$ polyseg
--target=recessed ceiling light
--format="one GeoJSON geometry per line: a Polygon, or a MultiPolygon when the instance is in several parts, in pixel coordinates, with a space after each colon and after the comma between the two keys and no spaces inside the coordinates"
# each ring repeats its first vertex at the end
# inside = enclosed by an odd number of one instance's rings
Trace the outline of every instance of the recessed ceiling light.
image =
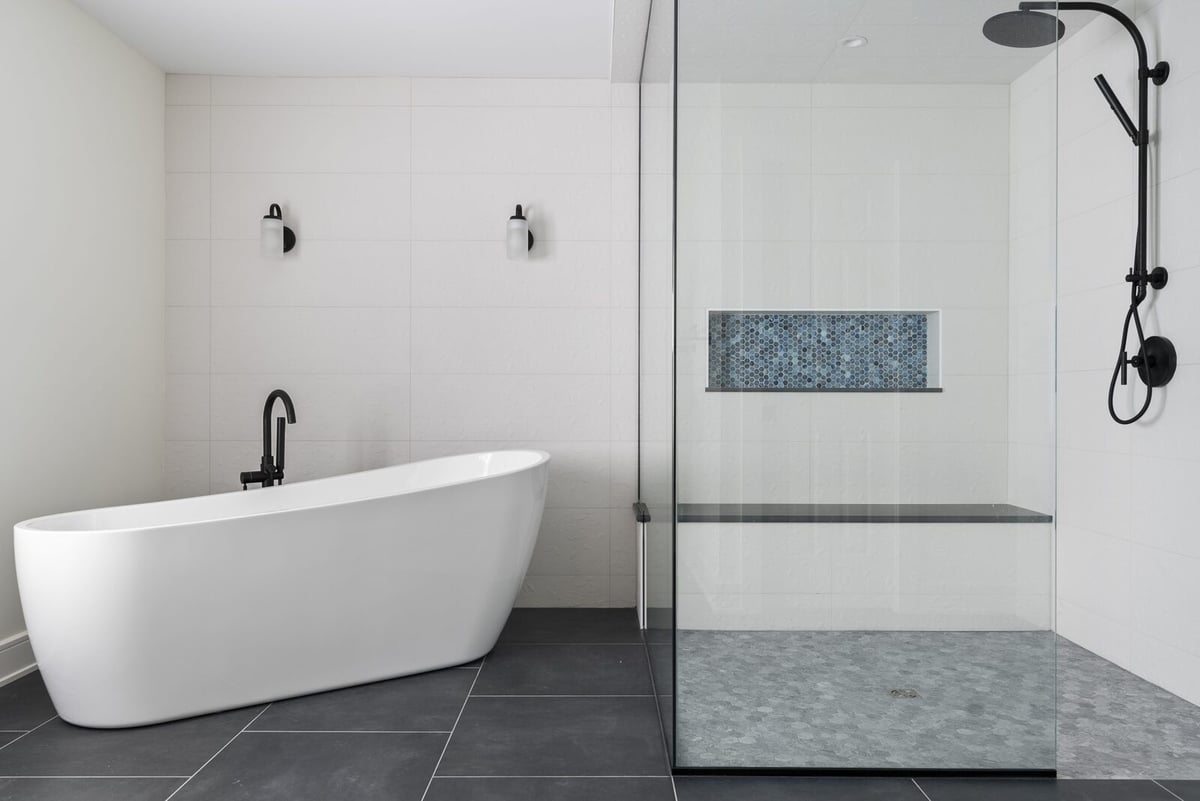
{"type": "Polygon", "coordinates": [[[842,47],[851,48],[857,48],[865,46],[870,42],[866,36],[859,36],[850,36],[840,39],[839,43],[842,47]]]}

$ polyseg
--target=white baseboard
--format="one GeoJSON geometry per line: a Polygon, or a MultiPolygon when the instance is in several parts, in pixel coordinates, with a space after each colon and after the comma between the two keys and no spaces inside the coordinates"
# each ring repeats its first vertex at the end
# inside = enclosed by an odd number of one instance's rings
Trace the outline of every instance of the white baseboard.
{"type": "Polygon", "coordinates": [[[34,671],[37,667],[33,652],[26,632],[20,632],[0,641],[0,686],[10,683],[34,671]]]}

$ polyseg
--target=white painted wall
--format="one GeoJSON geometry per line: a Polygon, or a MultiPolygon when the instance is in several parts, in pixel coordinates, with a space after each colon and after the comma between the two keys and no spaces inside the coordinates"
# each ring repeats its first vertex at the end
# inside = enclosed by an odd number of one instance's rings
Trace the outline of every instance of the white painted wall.
{"type": "MultiPolygon", "coordinates": [[[[1155,409],[1140,423],[1124,428],[1108,420],[1105,397],[1129,294],[1123,276],[1131,264],[1135,221],[1136,164],[1134,150],[1091,80],[1102,71],[1132,114],[1136,107],[1135,56],[1129,36],[1109,19],[1063,13],[1068,24],[1087,24],[1059,53],[1059,242],[1058,629],[1063,635],[1191,701],[1200,702],[1200,538],[1194,507],[1195,488],[1200,481],[1200,317],[1195,313],[1200,290],[1200,256],[1194,219],[1200,196],[1200,5],[1192,0],[1139,0],[1119,4],[1135,17],[1148,42],[1152,62],[1162,57],[1172,62],[1169,82],[1151,90],[1151,128],[1155,132],[1152,260],[1171,269],[1170,285],[1143,306],[1149,333],[1161,333],[1173,339],[1182,362],[1172,384],[1156,394],[1155,409]]],[[[1021,82],[1032,97],[1039,78],[1052,79],[1052,63],[1021,82]]]]}
{"type": "Polygon", "coordinates": [[[630,506],[635,497],[637,338],[637,86],[589,80],[305,79],[169,76],[167,103],[167,294],[170,493],[179,496],[239,489],[238,473],[259,463],[262,399],[277,385],[291,392],[299,423],[288,431],[287,475],[296,480],[481,449],[536,446],[552,453],[551,486],[539,542],[519,603],[525,605],[632,606],[635,599],[635,532],[630,506]],[[259,221],[272,201],[280,204],[300,243],[283,261],[263,261],[258,254],[259,221]],[[514,204],[524,203],[537,243],[528,263],[506,261],[502,236],[514,204]]]}
{"type": "Polygon", "coordinates": [[[0,255],[6,284],[0,296],[0,346],[7,375],[0,407],[5,455],[0,474],[0,680],[33,661],[24,634],[12,559],[11,524],[28,517],[71,509],[156,499],[163,488],[163,74],[66,0],[8,0],[0,27],[0,95],[6,99],[5,123],[0,128],[0,255]]]}
{"type": "Polygon", "coordinates": [[[679,104],[678,300],[679,372],[679,496],[680,502],[1004,502],[1008,496],[1008,87],[999,85],[681,84],[679,104]],[[941,309],[943,394],[707,393],[707,308],[941,309]]]}

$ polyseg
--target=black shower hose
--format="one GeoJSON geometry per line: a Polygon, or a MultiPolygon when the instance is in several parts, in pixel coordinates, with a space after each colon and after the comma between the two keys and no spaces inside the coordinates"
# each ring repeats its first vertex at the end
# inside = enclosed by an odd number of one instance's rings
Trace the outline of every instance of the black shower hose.
{"type": "Polygon", "coordinates": [[[1141,370],[1141,360],[1146,358],[1145,338],[1138,308],[1145,299],[1147,292],[1145,282],[1141,280],[1133,280],[1131,286],[1131,302],[1124,321],[1121,344],[1118,352],[1117,361],[1110,382],[1108,397],[1108,410],[1113,420],[1119,424],[1128,425],[1138,421],[1148,410],[1152,401],[1153,387],[1147,383],[1146,394],[1142,407],[1134,416],[1126,419],[1119,416],[1114,405],[1117,382],[1129,363],[1126,347],[1131,320],[1134,324],[1139,347],[1138,355],[1134,364],[1136,370],[1141,370]]]}

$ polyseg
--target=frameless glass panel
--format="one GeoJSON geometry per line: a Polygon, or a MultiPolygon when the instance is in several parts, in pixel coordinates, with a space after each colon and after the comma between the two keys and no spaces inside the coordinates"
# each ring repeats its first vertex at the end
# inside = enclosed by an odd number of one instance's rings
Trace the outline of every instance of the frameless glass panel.
{"type": "Polygon", "coordinates": [[[640,146],[639,361],[638,394],[639,413],[638,492],[649,519],[643,523],[643,602],[645,606],[645,635],[658,703],[669,745],[673,731],[673,551],[674,517],[672,455],[672,339],[671,334],[673,253],[672,249],[674,128],[674,9],[672,0],[654,0],[649,18],[640,89],[640,146]]]}
{"type": "Polygon", "coordinates": [[[791,0],[678,0],[675,340],[676,502],[676,764],[685,767],[1044,770],[1055,768],[1055,645],[1053,632],[1055,44],[1019,49],[997,45],[982,34],[985,20],[1017,5],[1009,0],[791,0]]]}

